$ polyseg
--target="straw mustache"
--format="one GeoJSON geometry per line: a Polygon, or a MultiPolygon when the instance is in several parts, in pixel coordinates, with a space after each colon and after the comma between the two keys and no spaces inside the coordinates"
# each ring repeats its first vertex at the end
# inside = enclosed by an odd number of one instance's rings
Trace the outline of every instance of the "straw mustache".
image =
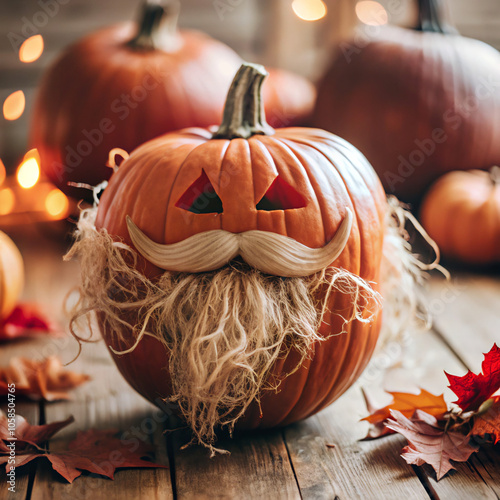
{"type": "Polygon", "coordinates": [[[222,267],[238,255],[249,265],[267,274],[285,277],[302,277],[311,275],[331,265],[343,251],[349,238],[353,221],[353,215],[350,209],[346,207],[346,215],[332,240],[321,248],[311,248],[289,237],[266,231],[252,230],[240,233],[233,233],[223,230],[213,230],[200,233],[174,244],[160,244],[152,240],[141,231],[127,215],[126,221],[130,237],[138,252],[151,263],[165,270],[194,273],[211,271],[222,267]]]}

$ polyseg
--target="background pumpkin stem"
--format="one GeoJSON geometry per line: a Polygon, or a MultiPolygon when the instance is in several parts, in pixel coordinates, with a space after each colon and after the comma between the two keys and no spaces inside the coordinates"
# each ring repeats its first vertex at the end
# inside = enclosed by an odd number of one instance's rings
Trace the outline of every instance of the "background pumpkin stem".
{"type": "Polygon", "coordinates": [[[227,96],[224,111],[222,123],[217,131],[213,136],[214,139],[221,138],[227,139],[240,138],[248,138],[254,135],[270,135],[274,134],[274,129],[270,126],[266,122],[261,92],[261,88],[264,81],[268,74],[264,67],[260,65],[248,63],[243,63],[236,75],[232,83],[227,96]]]}
{"type": "Polygon", "coordinates": [[[494,185],[500,185],[500,167],[498,166],[492,166],[490,170],[490,176],[494,185]]]}
{"type": "Polygon", "coordinates": [[[169,52],[175,50],[178,44],[177,25],[180,9],[180,4],[178,0],[148,0],[143,4],[137,34],[127,44],[135,49],[150,50],[161,50],[169,52]]]}
{"type": "Polygon", "coordinates": [[[441,0],[418,0],[418,23],[415,29],[419,31],[428,32],[433,32],[445,34],[458,34],[457,30],[443,21],[442,16],[442,4],[441,0]]]}

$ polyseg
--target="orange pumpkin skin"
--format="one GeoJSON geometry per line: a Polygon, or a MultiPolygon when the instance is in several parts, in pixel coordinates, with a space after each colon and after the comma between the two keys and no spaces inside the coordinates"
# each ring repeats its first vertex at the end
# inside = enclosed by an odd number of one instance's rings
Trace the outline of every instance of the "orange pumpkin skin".
{"type": "Polygon", "coordinates": [[[22,256],[15,244],[6,234],[0,231],[0,321],[8,316],[14,308],[22,292],[24,281],[24,269],[22,256]]]}
{"type": "Polygon", "coordinates": [[[424,227],[439,246],[443,255],[471,264],[490,264],[500,262],[500,177],[497,167],[490,172],[475,170],[461,172],[457,171],[448,173],[442,177],[433,185],[424,199],[421,210],[421,220],[424,227]]]}
{"type": "MultiPolygon", "coordinates": [[[[332,266],[343,268],[370,282],[378,282],[384,229],[385,195],[375,172],[360,152],[342,139],[317,129],[288,128],[277,130],[273,136],[255,135],[247,139],[212,139],[212,133],[202,129],[189,129],[152,140],[135,150],[112,177],[99,203],[96,226],[132,246],[124,219],[128,214],[147,236],[160,243],[174,243],[204,231],[221,228],[235,233],[256,229],[287,235],[310,247],[322,247],[334,236],[349,206],[356,217],[346,248],[332,266]],[[223,213],[196,214],[175,206],[182,195],[200,176],[203,168],[223,204],[223,213]],[[255,208],[278,174],[305,198],[305,207],[289,210],[262,211],[255,208]]],[[[345,332],[315,345],[313,355],[294,373],[283,380],[278,393],[264,392],[261,403],[262,417],[257,405],[251,406],[237,426],[247,428],[283,425],[309,416],[338,398],[356,379],[368,363],[376,343],[380,327],[380,315],[371,323],[352,321],[345,326],[345,332]]],[[[157,340],[145,337],[134,352],[113,357],[117,366],[134,388],[152,402],[171,395],[167,353],[157,340]]],[[[342,332],[343,320],[337,315],[327,314],[319,331],[324,337],[342,332]]],[[[272,377],[292,372],[299,358],[293,350],[273,367],[272,377]]],[[[333,311],[350,312],[352,296],[333,292],[328,307],[333,311]]],[[[141,259],[141,268],[150,278],[164,272],[141,259]]],[[[118,344],[112,332],[102,331],[106,343],[122,351],[126,346],[118,344]]],[[[133,343],[132,334],[125,332],[126,337],[133,343]]]]}
{"type": "Polygon", "coordinates": [[[317,102],[311,123],[341,136],[360,149],[372,164],[379,175],[387,192],[393,193],[406,202],[418,202],[432,182],[447,171],[477,168],[486,169],[500,160],[500,87],[493,83],[500,81],[500,54],[493,48],[479,41],[452,34],[416,31],[388,26],[364,46],[351,42],[354,51],[345,56],[340,52],[319,85],[317,102]]]}
{"type": "MultiPolygon", "coordinates": [[[[109,151],[117,146],[129,152],[146,141],[168,132],[194,126],[205,127],[220,123],[226,95],[232,78],[243,61],[230,47],[200,32],[180,30],[172,33],[172,47],[167,50],[160,48],[130,46],[138,27],[133,23],[127,23],[97,31],[69,47],[49,69],[43,78],[32,117],[30,144],[39,150],[42,170],[60,189],[73,196],[91,198],[89,191],[68,187],[68,181],[96,185],[110,177],[111,171],[106,165],[109,151]]],[[[271,124],[275,126],[287,126],[300,122],[311,113],[315,98],[315,87],[304,78],[279,70],[274,70],[264,97],[271,124]]],[[[153,2],[155,8],[162,8],[153,2]]]]}

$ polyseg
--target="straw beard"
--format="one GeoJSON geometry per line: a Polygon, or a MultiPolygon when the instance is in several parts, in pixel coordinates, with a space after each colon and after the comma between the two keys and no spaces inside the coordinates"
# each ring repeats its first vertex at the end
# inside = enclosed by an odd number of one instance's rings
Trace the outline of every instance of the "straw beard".
{"type": "MultiPolygon", "coordinates": [[[[76,332],[79,320],[97,312],[101,331],[106,339],[116,338],[120,345],[129,346],[122,354],[132,352],[145,335],[153,336],[164,345],[169,354],[169,370],[173,391],[170,401],[177,403],[181,414],[193,431],[197,442],[213,449],[216,428],[225,426],[231,431],[253,401],[258,403],[262,390],[278,388],[279,381],[270,376],[273,365],[293,349],[300,354],[296,370],[311,353],[314,343],[325,340],[318,332],[323,318],[328,313],[342,315],[345,324],[354,320],[371,322],[380,310],[381,298],[372,286],[361,278],[343,269],[328,268],[307,277],[283,277],[266,274],[238,259],[234,259],[220,269],[201,273],[165,272],[157,278],[150,280],[137,270],[138,254],[130,246],[115,240],[104,230],[97,231],[94,224],[97,208],[82,211],[78,226],[76,243],[65,258],[78,255],[82,271],[80,299],[74,310],[71,325],[72,333],[81,340],[76,332]],[[344,294],[350,298],[350,309],[341,311],[327,311],[330,293],[344,294]]],[[[392,290],[406,314],[396,311],[399,321],[405,324],[414,311],[415,304],[406,279],[405,290],[392,290]]],[[[386,241],[401,247],[398,251],[407,253],[404,240],[398,236],[386,241]]],[[[399,233],[392,222],[389,231],[399,233]]],[[[389,251],[390,259],[394,260],[394,252],[389,251]]]]}

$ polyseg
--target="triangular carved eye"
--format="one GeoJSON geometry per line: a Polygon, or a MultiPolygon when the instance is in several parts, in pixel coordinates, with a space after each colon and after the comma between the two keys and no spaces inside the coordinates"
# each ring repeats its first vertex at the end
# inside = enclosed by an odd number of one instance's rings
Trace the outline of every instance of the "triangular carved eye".
{"type": "Polygon", "coordinates": [[[303,196],[299,192],[280,177],[279,175],[273,182],[263,197],[256,206],[257,210],[273,211],[278,210],[284,210],[302,208],[306,206],[306,202],[303,196]]]}
{"type": "Polygon", "coordinates": [[[217,194],[206,173],[202,170],[200,177],[191,185],[176,203],[176,207],[178,207],[196,214],[221,213],[223,212],[222,202],[217,194]]]}

